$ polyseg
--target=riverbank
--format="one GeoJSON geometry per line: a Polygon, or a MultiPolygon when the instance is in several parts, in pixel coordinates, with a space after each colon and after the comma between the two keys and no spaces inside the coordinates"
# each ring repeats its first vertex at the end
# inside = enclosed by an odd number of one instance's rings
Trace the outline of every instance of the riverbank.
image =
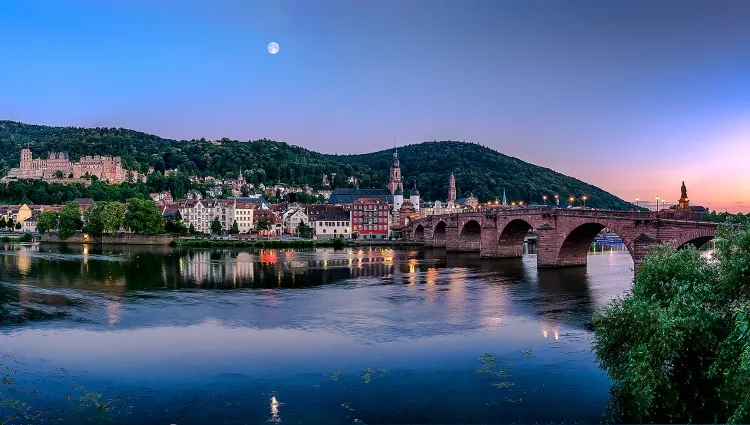
{"type": "Polygon", "coordinates": [[[229,240],[207,239],[178,239],[171,243],[170,246],[180,246],[198,248],[297,248],[306,248],[327,247],[342,248],[351,245],[349,241],[344,241],[339,239],[323,240],[279,240],[275,239],[261,240],[229,240]]]}
{"type": "Polygon", "coordinates": [[[168,234],[150,235],[146,235],[130,233],[121,233],[113,235],[104,235],[99,238],[95,238],[83,233],[76,233],[65,239],[61,239],[57,233],[50,232],[42,235],[41,242],[48,243],[83,244],[125,245],[169,245],[175,240],[175,236],[168,234]]]}

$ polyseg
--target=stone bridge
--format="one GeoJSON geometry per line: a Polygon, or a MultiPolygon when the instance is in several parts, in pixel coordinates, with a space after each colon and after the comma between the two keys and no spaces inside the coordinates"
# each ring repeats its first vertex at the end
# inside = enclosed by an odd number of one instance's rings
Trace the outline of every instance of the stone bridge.
{"type": "Polygon", "coordinates": [[[540,208],[536,209],[490,209],[435,216],[414,220],[403,229],[403,237],[411,241],[422,242],[427,247],[444,247],[449,251],[479,251],[482,257],[493,258],[522,257],[523,241],[529,230],[534,230],[537,235],[537,267],[585,266],[590,247],[596,235],[606,228],[620,236],[630,253],[636,267],[644,257],[651,245],[669,243],[678,248],[688,244],[701,246],[713,238],[718,224],[707,222],[667,219],[654,212],[634,212],[576,209],[540,208]]]}

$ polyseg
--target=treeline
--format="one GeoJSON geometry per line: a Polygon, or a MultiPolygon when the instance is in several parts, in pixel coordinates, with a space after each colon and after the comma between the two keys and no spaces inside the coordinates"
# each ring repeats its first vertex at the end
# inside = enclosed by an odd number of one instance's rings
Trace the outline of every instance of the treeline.
{"type": "Polygon", "coordinates": [[[127,203],[99,201],[88,207],[81,216],[80,205],[74,201],[65,205],[59,213],[53,210],[44,211],[37,216],[36,223],[37,230],[42,234],[56,230],[61,239],[67,239],[80,230],[96,239],[108,234],[116,234],[123,228],[136,233],[151,235],[162,233],[165,229],[165,222],[154,201],[135,198],[130,198],[127,203]]]}
{"type": "Polygon", "coordinates": [[[702,214],[702,220],[707,221],[721,223],[728,223],[735,224],[750,223],[750,214],[746,215],[740,213],[734,214],[726,212],[721,212],[717,213],[715,210],[710,212],[706,212],[702,214]]]}

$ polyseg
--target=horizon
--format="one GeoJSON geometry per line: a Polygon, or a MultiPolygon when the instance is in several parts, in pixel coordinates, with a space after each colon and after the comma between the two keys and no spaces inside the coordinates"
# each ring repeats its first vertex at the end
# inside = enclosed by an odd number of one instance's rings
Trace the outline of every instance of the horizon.
{"type": "Polygon", "coordinates": [[[631,203],[637,196],[645,207],[657,196],[675,202],[684,179],[692,203],[717,211],[750,212],[750,179],[745,158],[750,157],[750,32],[750,3],[705,1],[601,3],[593,0],[511,2],[476,0],[468,8],[457,2],[416,0],[405,5],[391,0],[376,3],[263,1],[179,2],[112,1],[102,4],[76,0],[60,4],[50,0],[34,2],[9,1],[0,4],[0,37],[7,40],[9,60],[0,71],[1,79],[12,82],[0,100],[0,117],[34,125],[126,128],[173,140],[208,139],[256,140],[265,138],[328,154],[358,154],[389,150],[395,137],[399,146],[435,141],[466,141],[595,185],[631,203]],[[278,41],[279,52],[271,55],[265,47],[278,41]]]}

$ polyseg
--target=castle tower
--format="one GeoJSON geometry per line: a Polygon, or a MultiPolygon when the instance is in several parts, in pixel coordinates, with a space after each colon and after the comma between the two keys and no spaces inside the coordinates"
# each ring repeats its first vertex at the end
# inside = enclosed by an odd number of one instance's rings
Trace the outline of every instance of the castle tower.
{"type": "Polygon", "coordinates": [[[414,186],[410,194],[410,201],[414,207],[416,211],[419,211],[420,207],[420,194],[417,188],[416,181],[415,179],[414,184],[414,186]]]}
{"type": "Polygon", "coordinates": [[[394,146],[394,148],[390,170],[390,176],[388,186],[389,191],[392,195],[395,194],[396,189],[401,189],[403,192],[403,185],[400,167],[400,163],[398,159],[397,150],[394,146]]]}
{"type": "Polygon", "coordinates": [[[20,159],[20,169],[24,170],[28,170],[32,168],[32,153],[30,149],[26,148],[21,150],[20,159]]]}
{"type": "Polygon", "coordinates": [[[449,182],[448,197],[447,201],[450,203],[455,202],[456,198],[456,183],[454,173],[453,175],[453,171],[450,176],[449,182]]]}
{"type": "Polygon", "coordinates": [[[404,202],[403,195],[403,191],[399,188],[397,188],[393,196],[393,210],[395,211],[399,211],[404,202]]]}

